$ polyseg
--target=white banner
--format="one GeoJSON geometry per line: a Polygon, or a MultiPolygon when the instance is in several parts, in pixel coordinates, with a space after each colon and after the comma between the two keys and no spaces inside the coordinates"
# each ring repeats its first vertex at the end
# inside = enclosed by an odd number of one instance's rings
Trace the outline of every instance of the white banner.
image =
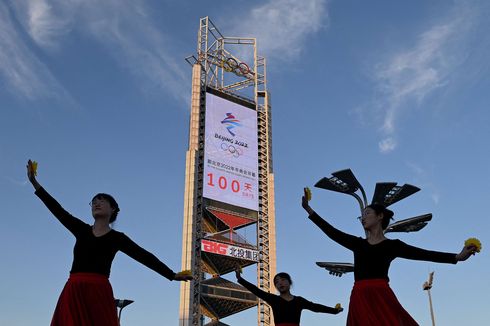
{"type": "Polygon", "coordinates": [[[209,93],[206,94],[205,139],[204,186],[203,193],[204,197],[237,206],[258,211],[258,171],[257,116],[256,111],[209,93]]]}
{"type": "Polygon", "coordinates": [[[221,255],[257,262],[259,261],[259,255],[257,250],[239,247],[228,244],[211,241],[207,240],[201,240],[201,249],[202,251],[221,255]]]}

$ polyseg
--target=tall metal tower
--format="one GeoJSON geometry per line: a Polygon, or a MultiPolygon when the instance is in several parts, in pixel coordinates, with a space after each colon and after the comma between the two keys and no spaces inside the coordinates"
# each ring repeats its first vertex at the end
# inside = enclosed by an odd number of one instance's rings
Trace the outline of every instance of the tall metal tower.
{"type": "Polygon", "coordinates": [[[271,109],[266,77],[266,59],[257,54],[256,38],[225,37],[206,16],[200,20],[196,55],[185,58],[192,66],[192,85],[189,146],[186,156],[184,215],[182,251],[182,268],[192,270],[193,282],[181,282],[179,326],[225,325],[220,319],[258,305],[258,326],[269,326],[273,324],[272,309],[240,285],[220,277],[233,271],[238,267],[257,265],[257,286],[265,291],[271,291],[276,268],[275,217],[274,204],[274,178],[272,166],[271,109]]]}

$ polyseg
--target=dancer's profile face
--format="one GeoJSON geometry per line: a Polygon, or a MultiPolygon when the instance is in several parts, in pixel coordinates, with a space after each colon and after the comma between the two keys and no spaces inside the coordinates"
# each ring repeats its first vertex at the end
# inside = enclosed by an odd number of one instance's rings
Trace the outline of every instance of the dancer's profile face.
{"type": "Polygon", "coordinates": [[[361,222],[365,230],[366,229],[370,229],[376,226],[381,223],[383,215],[381,214],[377,214],[375,210],[369,207],[367,207],[363,212],[362,216],[361,217],[361,222]]]}
{"type": "Polygon", "coordinates": [[[278,276],[277,275],[274,279],[274,284],[277,290],[281,293],[283,293],[289,291],[291,285],[288,279],[278,276]]]}

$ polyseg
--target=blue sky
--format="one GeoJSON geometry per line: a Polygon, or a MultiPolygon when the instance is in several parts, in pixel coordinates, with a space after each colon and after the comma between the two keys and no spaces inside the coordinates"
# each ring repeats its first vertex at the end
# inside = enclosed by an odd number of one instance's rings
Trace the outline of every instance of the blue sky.
{"type": "MultiPolygon", "coordinates": [[[[114,0],[96,1],[1,0],[0,5],[0,194],[1,238],[0,324],[18,326],[48,324],[58,297],[70,270],[73,238],[47,211],[26,181],[25,164],[29,158],[39,161],[39,181],[72,213],[90,223],[89,201],[96,192],[113,193],[122,208],[116,227],[176,270],[180,269],[185,153],[187,149],[191,69],[183,58],[195,53],[199,18],[209,15],[225,36],[258,37],[259,52],[268,59],[268,84],[272,97],[278,269],[290,273],[294,281],[293,293],[332,306],[339,302],[347,306],[353,282],[352,274],[336,279],[314,265],[315,261],[352,261],[352,254],[325,237],[307,218],[300,206],[301,189],[338,170],[351,167],[371,197],[377,181],[394,181],[418,185],[423,191],[393,206],[396,218],[401,219],[429,212],[435,214],[431,223],[417,234],[390,234],[415,246],[458,253],[466,237],[476,236],[483,242],[483,252],[456,266],[396,260],[390,269],[391,285],[403,305],[422,326],[430,324],[427,294],[421,288],[430,271],[436,271],[432,293],[437,324],[444,325],[481,325],[489,320],[490,267],[486,247],[490,243],[488,210],[490,175],[489,141],[490,137],[490,36],[490,4],[483,0],[453,1],[357,1],[293,0],[223,2],[114,0]]],[[[113,263],[111,281],[116,296],[136,301],[122,313],[124,325],[177,325],[179,284],[170,282],[120,253],[113,263]]],[[[356,219],[359,210],[351,197],[314,189],[312,206],[339,229],[362,236],[363,232],[356,219]]],[[[346,313],[335,316],[303,312],[303,325],[344,325],[346,313]]],[[[256,311],[250,310],[222,321],[235,326],[255,325],[256,311]]],[[[250,269],[244,272],[249,280],[255,279],[250,269]]]]}

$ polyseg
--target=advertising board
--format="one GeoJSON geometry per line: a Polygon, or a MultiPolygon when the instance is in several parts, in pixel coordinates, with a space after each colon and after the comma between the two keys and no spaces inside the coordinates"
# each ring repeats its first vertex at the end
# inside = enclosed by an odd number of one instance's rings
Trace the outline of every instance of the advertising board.
{"type": "Polygon", "coordinates": [[[250,249],[213,241],[207,240],[201,240],[201,250],[205,252],[217,254],[231,257],[241,259],[257,262],[259,261],[259,255],[257,250],[250,249]]]}

